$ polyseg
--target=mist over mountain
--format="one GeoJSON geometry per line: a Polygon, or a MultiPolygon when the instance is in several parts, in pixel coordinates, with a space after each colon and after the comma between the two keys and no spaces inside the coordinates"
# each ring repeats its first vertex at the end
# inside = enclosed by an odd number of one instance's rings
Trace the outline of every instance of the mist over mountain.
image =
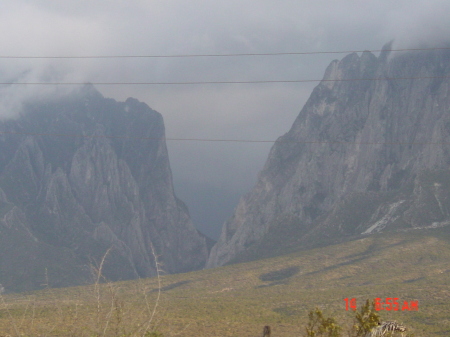
{"type": "Polygon", "coordinates": [[[170,273],[187,271],[203,267],[208,255],[205,238],[194,228],[186,206],[175,196],[165,139],[164,123],[161,115],[136,99],[130,98],[123,102],[105,98],[89,84],[64,96],[29,100],[23,106],[23,113],[15,119],[0,122],[0,282],[7,291],[34,289],[46,286],[64,286],[92,282],[92,271],[99,267],[101,259],[106,255],[102,273],[107,280],[118,280],[156,275],[154,255],[158,256],[165,272],[170,273]]]}
{"type": "Polygon", "coordinates": [[[424,228],[449,227],[450,219],[450,50],[411,51],[390,55],[391,44],[387,44],[378,57],[369,52],[353,53],[331,63],[326,70],[322,81],[314,90],[289,131],[275,143],[252,191],[241,198],[233,216],[224,224],[219,241],[214,247],[208,261],[208,267],[219,266],[230,262],[261,258],[279,253],[333,243],[383,231],[400,231],[424,228]]]}

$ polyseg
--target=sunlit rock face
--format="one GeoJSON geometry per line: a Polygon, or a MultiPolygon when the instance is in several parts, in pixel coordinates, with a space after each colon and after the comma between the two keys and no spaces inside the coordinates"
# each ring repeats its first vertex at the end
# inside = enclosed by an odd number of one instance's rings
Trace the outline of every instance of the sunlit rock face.
{"type": "Polygon", "coordinates": [[[47,283],[51,286],[62,286],[90,282],[104,255],[108,251],[102,271],[104,278],[111,280],[128,279],[155,275],[155,252],[166,273],[182,272],[203,267],[207,258],[205,239],[198,234],[191,221],[185,205],[175,197],[165,138],[163,117],[143,103],[131,98],[124,103],[105,98],[91,86],[86,86],[76,92],[55,98],[29,102],[21,116],[14,120],[3,121],[0,125],[0,232],[0,281],[7,290],[21,290],[38,288],[47,283]]]}
{"type": "Polygon", "coordinates": [[[442,227],[449,223],[450,197],[449,175],[450,152],[450,51],[444,50],[405,52],[389,56],[389,44],[378,57],[369,52],[351,54],[338,61],[333,61],[326,70],[323,80],[314,90],[290,130],[275,143],[252,191],[241,199],[234,214],[224,225],[220,239],[213,249],[207,265],[211,267],[242,259],[268,256],[283,245],[299,248],[332,243],[349,237],[389,230],[405,230],[422,227],[442,227]]]}

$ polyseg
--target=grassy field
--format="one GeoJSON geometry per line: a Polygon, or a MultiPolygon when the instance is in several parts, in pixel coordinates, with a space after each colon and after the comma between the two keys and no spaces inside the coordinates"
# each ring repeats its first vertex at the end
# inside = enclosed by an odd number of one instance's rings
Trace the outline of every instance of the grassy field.
{"type": "Polygon", "coordinates": [[[396,297],[401,302],[419,300],[419,311],[380,311],[381,319],[402,321],[417,336],[450,336],[450,240],[443,230],[429,230],[372,236],[343,244],[305,251],[269,259],[183,274],[162,276],[160,287],[156,278],[94,286],[43,290],[32,293],[10,294],[2,296],[0,304],[0,336],[158,336],[157,331],[165,336],[221,336],[260,336],[264,325],[271,325],[273,337],[302,336],[309,310],[320,307],[325,315],[335,317],[345,330],[351,325],[354,312],[345,310],[345,298],[356,298],[360,307],[366,299],[396,297]]]}

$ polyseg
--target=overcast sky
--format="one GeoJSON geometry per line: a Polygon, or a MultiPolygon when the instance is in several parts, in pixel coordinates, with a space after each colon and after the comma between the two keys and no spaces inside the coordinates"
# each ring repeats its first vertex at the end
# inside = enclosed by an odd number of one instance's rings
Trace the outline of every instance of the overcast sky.
{"type": "MultiPolygon", "coordinates": [[[[136,0],[118,1],[11,0],[0,3],[0,34],[1,56],[80,56],[103,55],[166,55],[300,52],[358,50],[378,50],[388,41],[395,39],[394,48],[443,45],[450,34],[450,0],[363,0],[251,1],[247,0],[207,1],[136,0]]],[[[163,115],[168,138],[193,138],[273,140],[287,132],[316,83],[299,84],[234,84],[138,86],[134,85],[96,86],[105,96],[123,100],[131,96],[143,101],[163,115]]],[[[118,59],[0,59],[0,81],[5,82],[19,78],[21,82],[61,81],[84,82],[159,82],[281,80],[320,79],[329,62],[346,54],[321,55],[118,59]]],[[[219,224],[231,215],[240,195],[250,190],[267,156],[271,143],[255,143],[168,141],[169,153],[177,192],[190,208],[194,219],[206,233],[217,238],[219,224]]],[[[0,117],[7,118],[17,115],[22,100],[55,89],[14,86],[0,88],[0,117]]]]}

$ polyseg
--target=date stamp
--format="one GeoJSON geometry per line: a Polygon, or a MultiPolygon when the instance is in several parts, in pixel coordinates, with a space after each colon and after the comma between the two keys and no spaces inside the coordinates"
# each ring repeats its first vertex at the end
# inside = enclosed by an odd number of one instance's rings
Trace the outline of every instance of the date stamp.
{"type": "MultiPolygon", "coordinates": [[[[385,298],[375,298],[375,310],[378,311],[419,311],[419,300],[404,301],[400,301],[397,297],[391,298],[387,297],[385,298]]],[[[357,302],[356,298],[344,298],[346,311],[350,310],[357,311],[357,302]]]]}

